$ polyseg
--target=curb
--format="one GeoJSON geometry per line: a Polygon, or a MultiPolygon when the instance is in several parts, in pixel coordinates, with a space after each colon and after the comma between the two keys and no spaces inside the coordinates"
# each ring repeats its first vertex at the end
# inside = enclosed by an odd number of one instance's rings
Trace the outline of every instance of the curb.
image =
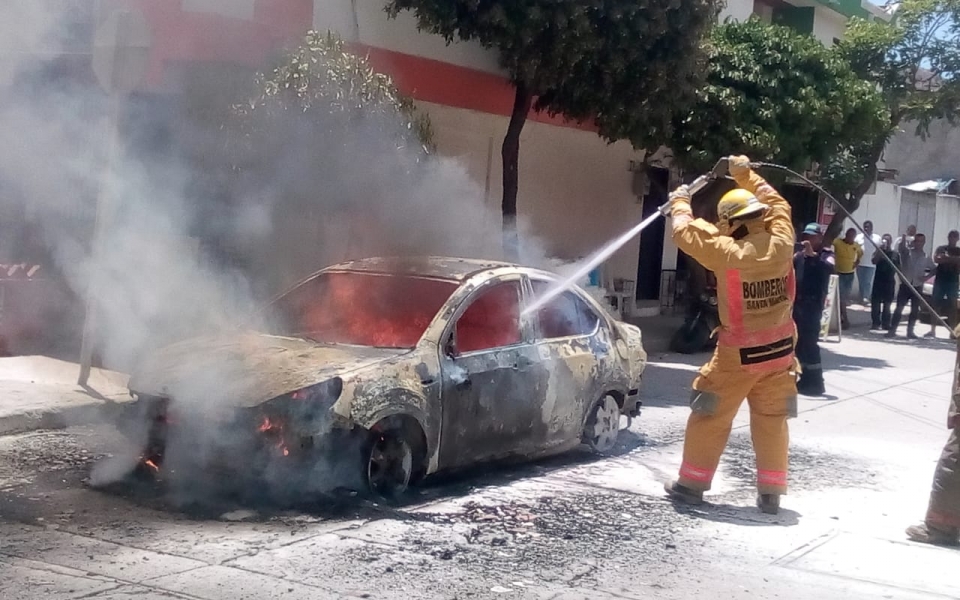
{"type": "Polygon", "coordinates": [[[121,398],[115,399],[111,398],[106,401],[97,400],[46,410],[27,411],[0,416],[0,436],[6,436],[40,430],[47,430],[64,429],[71,426],[88,425],[102,422],[115,420],[122,414],[124,407],[132,401],[121,398]]]}

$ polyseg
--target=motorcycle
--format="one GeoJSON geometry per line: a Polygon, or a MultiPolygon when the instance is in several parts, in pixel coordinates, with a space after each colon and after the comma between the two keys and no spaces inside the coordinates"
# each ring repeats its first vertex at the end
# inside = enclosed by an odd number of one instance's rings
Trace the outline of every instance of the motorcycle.
{"type": "Polygon", "coordinates": [[[693,354],[704,351],[712,351],[718,342],[716,332],[720,325],[715,277],[709,274],[707,285],[695,300],[691,302],[683,324],[671,338],[670,349],[674,352],[685,354],[693,354]]]}

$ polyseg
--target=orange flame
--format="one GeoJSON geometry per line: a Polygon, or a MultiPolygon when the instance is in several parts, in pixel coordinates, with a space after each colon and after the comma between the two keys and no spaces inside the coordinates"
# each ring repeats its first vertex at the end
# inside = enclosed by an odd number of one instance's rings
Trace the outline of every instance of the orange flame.
{"type": "Polygon", "coordinates": [[[272,420],[267,416],[263,416],[263,420],[259,426],[258,431],[265,434],[272,434],[277,436],[277,441],[274,447],[281,452],[284,457],[289,456],[290,452],[283,434],[284,427],[282,422],[272,420]]]}
{"type": "Polygon", "coordinates": [[[152,469],[156,472],[159,472],[160,469],[158,465],[152,460],[148,459],[142,462],[144,464],[152,469]]]}

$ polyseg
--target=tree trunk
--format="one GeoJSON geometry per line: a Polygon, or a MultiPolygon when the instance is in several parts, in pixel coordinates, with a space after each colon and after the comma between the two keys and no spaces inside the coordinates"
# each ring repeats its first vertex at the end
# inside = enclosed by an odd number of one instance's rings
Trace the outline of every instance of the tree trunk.
{"type": "Polygon", "coordinates": [[[516,85],[515,99],[511,119],[502,146],[503,182],[502,210],[504,250],[507,260],[519,261],[519,238],[517,228],[517,205],[519,156],[520,136],[533,102],[533,96],[524,82],[516,85]]]}
{"type": "MultiPolygon", "coordinates": [[[[887,143],[886,136],[871,149],[869,167],[863,179],[858,186],[844,197],[837,199],[846,210],[852,214],[858,209],[863,197],[876,180],[878,169],[877,165],[881,158],[887,143]]],[[[824,234],[823,242],[824,246],[832,244],[835,239],[840,236],[847,215],[841,211],[837,211],[824,234]]]]}

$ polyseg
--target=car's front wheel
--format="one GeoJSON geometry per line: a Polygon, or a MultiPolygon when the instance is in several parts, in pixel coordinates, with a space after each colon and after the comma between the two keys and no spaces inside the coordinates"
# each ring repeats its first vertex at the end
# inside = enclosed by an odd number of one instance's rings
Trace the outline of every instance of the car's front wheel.
{"type": "Polygon", "coordinates": [[[383,431],[371,431],[365,454],[365,475],[368,487],[372,493],[383,498],[394,499],[402,495],[409,487],[414,476],[415,456],[413,446],[406,438],[403,430],[392,429],[383,431]]]}
{"type": "Polygon", "coordinates": [[[620,408],[615,398],[610,395],[606,395],[596,403],[586,421],[582,438],[585,443],[594,451],[600,453],[605,453],[610,451],[615,447],[620,429],[620,408]]]}

